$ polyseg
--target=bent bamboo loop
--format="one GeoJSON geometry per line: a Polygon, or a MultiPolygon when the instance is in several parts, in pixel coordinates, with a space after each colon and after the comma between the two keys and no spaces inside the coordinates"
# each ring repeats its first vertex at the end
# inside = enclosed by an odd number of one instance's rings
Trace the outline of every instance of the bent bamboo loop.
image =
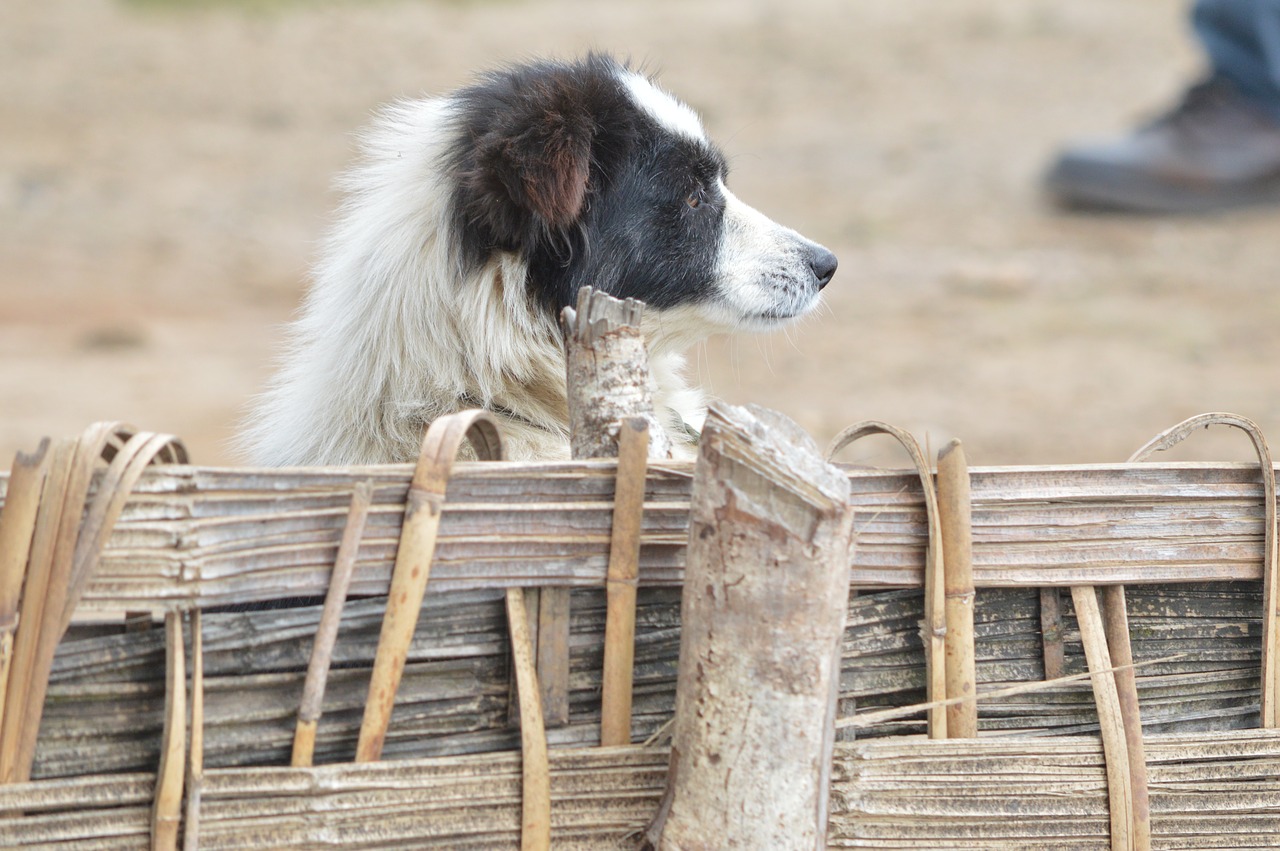
{"type": "Polygon", "coordinates": [[[485,411],[473,410],[442,417],[432,423],[425,434],[420,455],[408,492],[399,546],[394,566],[355,758],[356,763],[375,761],[380,758],[393,706],[430,573],[447,485],[464,437],[469,440],[480,460],[501,459],[502,447],[495,420],[485,411]]]}
{"type": "Polygon", "coordinates": [[[869,420],[853,424],[836,435],[826,449],[825,458],[829,461],[845,447],[869,435],[884,434],[893,437],[907,451],[920,478],[927,518],[928,542],[925,558],[924,581],[925,610],[924,637],[927,685],[926,698],[932,706],[926,711],[929,738],[948,738],[946,708],[936,704],[946,698],[945,644],[946,638],[945,598],[942,533],[932,471],[917,441],[909,432],[884,422],[869,420]]]}
{"type": "MultiPolygon", "coordinates": [[[[482,410],[470,410],[440,418],[428,427],[406,501],[404,520],[357,747],[355,762],[375,761],[380,758],[397,691],[426,590],[449,479],[464,438],[470,441],[478,460],[502,460],[503,450],[500,433],[492,415],[482,410]]],[[[523,782],[522,851],[547,851],[550,847],[550,784],[546,737],[532,647],[522,589],[509,589],[506,598],[517,678],[523,754],[523,782]]]]}
{"type": "Polygon", "coordinates": [[[1280,573],[1280,561],[1277,557],[1277,488],[1273,458],[1266,439],[1258,425],[1248,418],[1225,412],[1211,412],[1192,417],[1162,432],[1134,453],[1128,461],[1135,462],[1144,460],[1156,452],[1170,449],[1199,429],[1218,424],[1240,429],[1249,436],[1260,463],[1264,495],[1263,595],[1264,599],[1261,708],[1261,727],[1268,728],[1280,727],[1280,573]]]}
{"type": "Polygon", "coordinates": [[[25,565],[26,579],[4,706],[0,713],[0,782],[22,781],[29,777],[54,654],[116,522],[144,469],[152,463],[187,463],[187,452],[181,441],[170,435],[141,432],[119,422],[97,422],[88,427],[78,440],[61,440],[54,450],[39,501],[25,565]],[[84,507],[100,461],[109,462],[87,511],[84,507]]]}

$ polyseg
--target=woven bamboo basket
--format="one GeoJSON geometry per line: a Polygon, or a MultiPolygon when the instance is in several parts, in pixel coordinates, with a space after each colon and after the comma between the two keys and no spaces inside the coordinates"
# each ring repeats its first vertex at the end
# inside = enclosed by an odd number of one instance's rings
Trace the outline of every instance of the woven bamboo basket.
{"type": "MultiPolygon", "coordinates": [[[[0,483],[0,835],[6,848],[525,848],[539,831],[558,849],[635,848],[655,815],[669,775],[664,728],[674,708],[692,465],[683,463],[452,461],[465,431],[485,458],[485,430],[469,420],[428,446],[419,465],[273,470],[192,467],[177,440],[107,424],[19,459],[0,483]],[[601,747],[609,563],[628,522],[638,540],[638,580],[627,742],[601,747]],[[541,611],[534,596],[569,588],[568,639],[562,647],[539,638],[541,611]]],[[[1247,848],[1280,846],[1280,733],[1277,728],[1275,468],[1260,434],[1245,420],[1216,414],[1164,435],[1166,445],[1208,422],[1245,427],[1259,448],[1260,464],[1151,463],[965,469],[961,493],[931,469],[847,469],[855,529],[827,836],[829,848],[1247,848]],[[956,692],[937,680],[951,654],[970,658],[971,679],[956,692]]]]}

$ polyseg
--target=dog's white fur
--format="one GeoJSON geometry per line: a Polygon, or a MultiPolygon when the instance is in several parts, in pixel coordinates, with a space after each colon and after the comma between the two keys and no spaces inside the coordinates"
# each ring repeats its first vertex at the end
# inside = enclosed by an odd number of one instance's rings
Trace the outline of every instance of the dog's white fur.
{"type": "MultiPolygon", "coordinates": [[[[350,465],[410,460],[418,455],[423,425],[453,411],[480,406],[509,414],[501,425],[509,458],[563,458],[569,453],[563,339],[554,317],[528,294],[525,264],[515,255],[497,252],[478,270],[466,271],[450,233],[448,180],[440,168],[457,107],[448,97],[400,102],[385,109],[363,141],[363,158],[339,183],[348,195],[318,266],[300,318],[293,324],[281,369],[261,399],[242,441],[256,463],[275,466],[310,464],[350,465]]],[[[712,333],[746,327],[771,327],[812,307],[817,295],[795,281],[800,236],[766,218],[725,190],[725,231],[716,265],[720,299],[646,314],[644,323],[655,402],[664,421],[700,428],[705,411],[702,395],[685,382],[683,351],[712,333]]],[[[697,114],[638,74],[619,71],[637,102],[672,132],[705,139],[697,114]]]]}

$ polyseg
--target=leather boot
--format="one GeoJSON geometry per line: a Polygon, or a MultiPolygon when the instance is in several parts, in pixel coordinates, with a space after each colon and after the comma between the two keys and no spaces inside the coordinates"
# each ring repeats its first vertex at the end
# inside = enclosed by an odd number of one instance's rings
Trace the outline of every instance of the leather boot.
{"type": "Polygon", "coordinates": [[[1262,204],[1280,204],[1280,124],[1226,80],[1211,79],[1190,88],[1181,103],[1170,112],[1120,140],[1069,147],[1063,151],[1044,177],[1045,187],[1056,200],[1066,206],[1157,213],[1191,213],[1262,204]]]}

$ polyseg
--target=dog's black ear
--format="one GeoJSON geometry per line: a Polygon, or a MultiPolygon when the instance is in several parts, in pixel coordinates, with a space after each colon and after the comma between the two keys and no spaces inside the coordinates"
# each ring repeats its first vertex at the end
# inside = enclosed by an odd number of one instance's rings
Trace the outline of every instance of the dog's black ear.
{"type": "Polygon", "coordinates": [[[470,123],[470,150],[464,158],[461,171],[461,205],[467,220],[488,230],[492,239],[503,247],[518,248],[544,234],[565,229],[577,221],[583,210],[591,176],[592,152],[598,124],[595,102],[601,83],[558,69],[518,78],[508,78],[502,91],[476,89],[468,109],[477,111],[470,123]]]}

